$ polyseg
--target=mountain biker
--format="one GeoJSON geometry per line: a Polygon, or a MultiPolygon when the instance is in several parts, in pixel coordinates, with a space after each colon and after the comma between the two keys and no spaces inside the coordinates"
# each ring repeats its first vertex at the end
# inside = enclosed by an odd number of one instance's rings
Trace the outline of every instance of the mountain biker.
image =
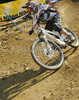
{"type": "Polygon", "coordinates": [[[52,6],[48,4],[41,4],[37,5],[36,2],[32,1],[29,2],[25,5],[21,7],[23,8],[27,8],[27,9],[30,14],[33,13],[33,23],[32,28],[28,33],[30,36],[34,31],[33,32],[33,27],[37,22],[37,20],[39,24],[39,20],[42,19],[46,20],[47,24],[46,22],[45,30],[46,29],[51,31],[54,30],[60,33],[60,34],[64,34],[68,36],[67,37],[72,41],[74,40],[74,38],[71,34],[66,32],[61,26],[61,17],[59,13],[56,9],[52,8],[52,6]]]}

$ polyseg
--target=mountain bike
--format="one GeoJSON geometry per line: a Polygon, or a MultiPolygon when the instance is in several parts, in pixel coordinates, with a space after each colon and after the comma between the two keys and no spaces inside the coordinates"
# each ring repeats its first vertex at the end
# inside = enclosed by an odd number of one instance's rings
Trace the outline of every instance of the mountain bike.
{"type": "Polygon", "coordinates": [[[78,39],[74,33],[69,29],[65,27],[63,27],[66,31],[71,33],[75,38],[76,39],[72,42],[68,40],[65,36],[61,35],[60,35],[55,31],[56,32],[49,31],[45,29],[44,29],[36,23],[33,28],[33,29],[37,34],[39,38],[38,40],[34,41],[33,45],[32,43],[31,52],[32,56],[36,63],[45,68],[50,69],[57,69],[61,67],[63,65],[64,59],[63,50],[62,52],[61,48],[66,48],[67,44],[68,44],[73,47],[78,47],[79,43],[78,45],[78,39]],[[52,41],[48,39],[47,39],[46,35],[47,36],[53,40],[54,41],[52,41]]]}

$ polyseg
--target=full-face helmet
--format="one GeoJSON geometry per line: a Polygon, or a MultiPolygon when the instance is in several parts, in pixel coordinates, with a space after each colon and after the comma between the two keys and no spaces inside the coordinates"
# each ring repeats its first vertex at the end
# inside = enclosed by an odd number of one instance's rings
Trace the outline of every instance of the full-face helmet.
{"type": "Polygon", "coordinates": [[[28,12],[35,12],[37,10],[37,6],[36,2],[32,1],[31,1],[24,6],[21,8],[27,8],[28,12]]]}

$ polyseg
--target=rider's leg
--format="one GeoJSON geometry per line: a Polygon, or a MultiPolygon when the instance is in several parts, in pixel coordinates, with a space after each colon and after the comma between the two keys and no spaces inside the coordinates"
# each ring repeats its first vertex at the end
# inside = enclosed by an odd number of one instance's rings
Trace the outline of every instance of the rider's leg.
{"type": "Polygon", "coordinates": [[[47,30],[52,31],[52,26],[51,28],[52,24],[50,20],[48,21],[47,22],[45,28],[47,30]]]}
{"type": "Polygon", "coordinates": [[[50,31],[54,30],[60,33],[61,34],[63,34],[67,36],[67,38],[71,40],[71,41],[75,40],[75,39],[72,34],[68,33],[66,30],[61,27],[61,23],[60,16],[58,15],[56,15],[53,19],[48,21],[46,24],[45,29],[50,30],[50,31]],[[58,19],[57,20],[57,18],[58,18],[58,19]]]}
{"type": "Polygon", "coordinates": [[[69,33],[62,28],[62,31],[61,29],[60,34],[68,35],[67,34],[69,33]]]}
{"type": "Polygon", "coordinates": [[[61,17],[59,13],[52,19],[54,23],[52,25],[54,30],[60,32],[58,33],[66,35],[68,39],[72,41],[76,39],[75,38],[72,34],[68,32],[64,29],[61,27],[61,17]]]}

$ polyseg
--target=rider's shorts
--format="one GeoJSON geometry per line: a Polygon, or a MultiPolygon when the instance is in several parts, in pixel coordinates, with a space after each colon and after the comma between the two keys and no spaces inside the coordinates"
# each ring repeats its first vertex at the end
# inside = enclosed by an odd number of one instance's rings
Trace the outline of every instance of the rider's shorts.
{"type": "Polygon", "coordinates": [[[47,21],[45,28],[46,29],[51,31],[54,30],[59,32],[59,34],[62,29],[61,24],[61,17],[59,13],[57,13],[51,20],[47,21]]]}

